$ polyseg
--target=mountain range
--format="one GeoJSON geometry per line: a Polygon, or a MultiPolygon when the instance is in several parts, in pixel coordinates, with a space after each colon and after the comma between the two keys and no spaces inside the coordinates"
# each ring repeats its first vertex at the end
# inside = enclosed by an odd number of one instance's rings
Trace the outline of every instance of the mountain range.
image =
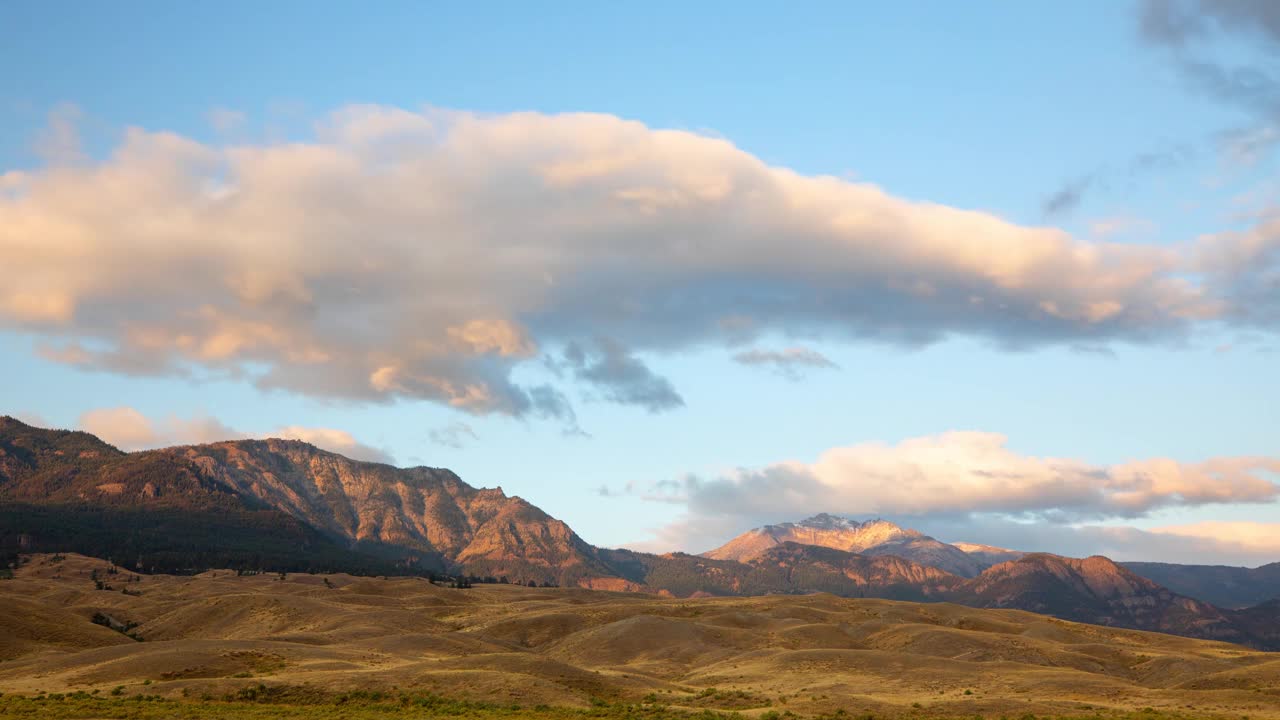
{"type": "MultiPolygon", "coordinates": [[[[952,602],[975,607],[1023,609],[1078,621],[1229,641],[1280,650],[1280,601],[1215,604],[1165,586],[1140,572],[1147,566],[1123,567],[1104,557],[1078,559],[969,544],[948,544],[882,520],[860,523],[830,515],[752,530],[701,556],[682,553],[656,554],[596,547],[526,500],[495,489],[475,489],[449,470],[425,467],[405,468],[352,460],[296,440],[243,440],[125,453],[87,433],[37,428],[0,416],[0,553],[75,552],[105,558],[141,571],[196,572],[211,568],[294,571],[342,571],[363,574],[447,574],[524,584],[576,586],[603,590],[644,591],[680,596],[829,592],[840,596],[952,602]]],[[[1213,570],[1148,568],[1192,589],[1213,581],[1213,570]]],[[[1251,591],[1235,593],[1232,599],[1265,597],[1271,574],[1239,575],[1251,591]]]]}

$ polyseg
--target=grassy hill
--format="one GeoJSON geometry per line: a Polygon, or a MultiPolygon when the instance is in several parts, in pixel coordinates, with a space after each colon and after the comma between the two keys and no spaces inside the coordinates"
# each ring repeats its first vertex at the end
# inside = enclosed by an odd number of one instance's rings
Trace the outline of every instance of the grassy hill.
{"type": "Polygon", "coordinates": [[[942,716],[1107,715],[1153,709],[1144,716],[1280,718],[1280,656],[1224,643],[1073,623],[1020,611],[817,595],[680,599],[643,594],[493,585],[464,590],[437,586],[421,578],[369,578],[346,575],[241,575],[219,570],[195,576],[107,575],[108,564],[81,556],[37,556],[0,583],[0,700],[0,716],[75,717],[288,717],[356,717],[398,714],[529,717],[674,717],[706,711],[772,720],[775,716],[942,716]],[[461,703],[414,712],[416,700],[440,695],[461,703]],[[65,694],[61,700],[31,700],[40,691],[65,694]],[[96,590],[95,576],[113,587],[96,590]]]}

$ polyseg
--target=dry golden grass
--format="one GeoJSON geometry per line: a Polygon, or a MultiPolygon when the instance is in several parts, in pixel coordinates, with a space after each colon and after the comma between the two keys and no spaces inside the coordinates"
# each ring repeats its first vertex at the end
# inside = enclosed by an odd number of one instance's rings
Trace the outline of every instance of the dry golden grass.
{"type": "Polygon", "coordinates": [[[1220,643],[1076,624],[1027,613],[817,595],[682,600],[630,593],[495,586],[459,590],[437,587],[421,579],[291,575],[238,576],[226,570],[193,577],[145,576],[138,583],[100,574],[115,590],[95,590],[91,572],[105,572],[106,562],[75,556],[38,556],[0,586],[0,692],[20,693],[110,690],[175,697],[223,696],[249,686],[304,685],[333,692],[366,689],[424,692],[485,702],[588,707],[592,701],[661,703],[675,708],[733,710],[752,717],[774,712],[808,715],[847,713],[963,715],[1085,714],[1143,709],[1192,716],[1280,718],[1280,656],[1220,643]],[[98,612],[132,625],[143,643],[90,621],[98,612]]]}

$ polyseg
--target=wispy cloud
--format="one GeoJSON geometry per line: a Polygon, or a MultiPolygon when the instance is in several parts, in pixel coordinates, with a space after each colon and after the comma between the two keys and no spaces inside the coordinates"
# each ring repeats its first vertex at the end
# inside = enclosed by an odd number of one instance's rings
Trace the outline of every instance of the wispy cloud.
{"type": "Polygon", "coordinates": [[[795,346],[777,350],[754,348],[739,352],[733,356],[734,361],[747,366],[766,367],[789,379],[797,380],[803,377],[805,371],[817,369],[833,369],[839,367],[823,354],[813,349],[800,346],[795,346]]]}
{"type": "Polygon", "coordinates": [[[1139,152],[1121,160],[1104,163],[1086,173],[1068,180],[1049,193],[1041,203],[1041,215],[1048,221],[1058,221],[1072,216],[1090,196],[1102,193],[1113,193],[1147,179],[1152,175],[1173,170],[1188,164],[1197,154],[1191,145],[1184,143],[1166,143],[1139,152]]]}
{"type": "Polygon", "coordinates": [[[247,121],[247,115],[242,112],[226,108],[218,107],[207,113],[207,120],[214,131],[223,134],[231,134],[241,129],[247,121]]]}
{"type": "Polygon", "coordinates": [[[468,442],[478,440],[479,436],[469,424],[464,422],[453,422],[441,427],[430,430],[427,435],[431,441],[439,445],[456,449],[462,449],[468,442]]]}
{"type": "Polygon", "coordinates": [[[1241,109],[1254,117],[1250,125],[1223,133],[1220,140],[1221,155],[1228,163],[1250,165],[1272,152],[1280,140],[1280,77],[1276,60],[1280,57],[1280,5],[1269,0],[1146,0],[1140,6],[1140,26],[1142,37],[1152,45],[1166,51],[1177,71],[1189,87],[1215,101],[1241,109]],[[1224,40],[1246,40],[1226,53],[1223,48],[1224,40]]]}

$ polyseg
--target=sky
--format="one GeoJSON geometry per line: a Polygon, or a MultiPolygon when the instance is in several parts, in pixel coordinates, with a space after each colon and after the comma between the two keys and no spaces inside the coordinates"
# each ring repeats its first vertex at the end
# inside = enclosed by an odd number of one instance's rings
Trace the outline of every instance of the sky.
{"type": "Polygon", "coordinates": [[[38,425],[86,429],[127,450],[245,437],[292,436],[362,460],[450,468],[470,483],[530,499],[596,545],[702,552],[749,528],[823,512],[890,519],[945,539],[1113,558],[1258,565],[1280,559],[1280,223],[1275,146],[1280,140],[1280,7],[1266,0],[1090,1],[1071,3],[733,3],[381,4],[371,13],[347,3],[8,3],[0,13],[0,366],[0,410],[38,425]]]}

